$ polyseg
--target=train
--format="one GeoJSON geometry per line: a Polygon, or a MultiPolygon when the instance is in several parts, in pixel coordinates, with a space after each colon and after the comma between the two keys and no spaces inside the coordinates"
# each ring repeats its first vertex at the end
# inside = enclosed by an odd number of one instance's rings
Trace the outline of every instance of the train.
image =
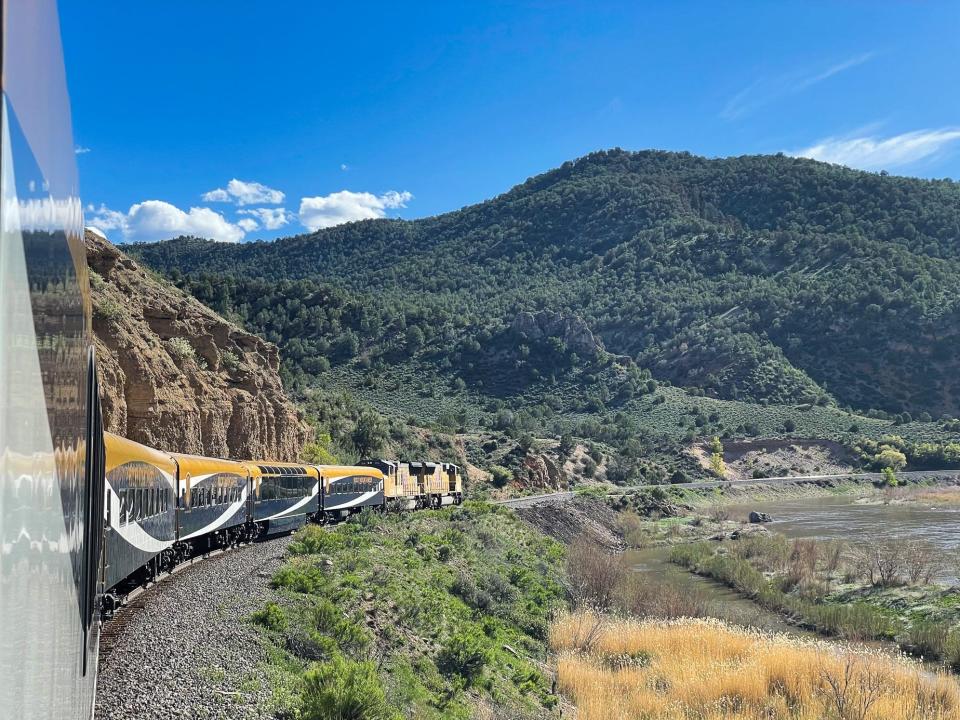
{"type": "Polygon", "coordinates": [[[163,452],[110,433],[104,433],[104,554],[101,607],[106,616],[112,615],[133,589],[153,581],[186,560],[213,551],[296,530],[309,522],[323,524],[340,521],[367,508],[409,510],[460,504],[463,499],[463,479],[460,467],[453,463],[421,461],[369,460],[357,465],[319,465],[259,460],[239,461],[163,452]]]}
{"type": "Polygon", "coordinates": [[[253,460],[236,461],[163,452],[104,432],[92,321],[90,280],[83,240],[84,225],[56,0],[0,0],[0,291],[0,631],[0,715],[21,720],[90,720],[93,714],[101,621],[130,591],[196,554],[293,531],[309,522],[334,522],[367,508],[429,509],[463,501],[461,470],[454,464],[373,460],[354,466],[329,466],[253,460]]]}

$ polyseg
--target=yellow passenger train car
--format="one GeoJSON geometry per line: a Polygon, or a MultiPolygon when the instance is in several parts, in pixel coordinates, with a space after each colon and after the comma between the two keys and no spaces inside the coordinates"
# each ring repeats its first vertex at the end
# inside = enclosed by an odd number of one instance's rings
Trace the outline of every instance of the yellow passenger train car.
{"type": "Polygon", "coordinates": [[[178,542],[191,542],[196,550],[203,551],[217,547],[225,547],[249,538],[252,532],[248,522],[248,502],[250,483],[250,472],[244,464],[234,461],[190,455],[171,453],[171,457],[177,465],[178,529],[178,542]]]}
{"type": "Polygon", "coordinates": [[[320,500],[321,478],[317,466],[295,463],[263,461],[246,461],[245,464],[250,474],[252,491],[251,515],[259,533],[267,535],[290,531],[300,527],[309,520],[320,520],[320,500]]]}
{"type": "Polygon", "coordinates": [[[326,519],[333,520],[342,519],[367,507],[383,508],[385,500],[384,490],[385,484],[384,473],[379,469],[370,465],[348,466],[325,465],[317,467],[322,479],[323,494],[322,499],[322,510],[326,519]]]}
{"type": "Polygon", "coordinates": [[[110,590],[129,577],[138,583],[152,579],[163,569],[168,569],[176,563],[171,550],[176,540],[176,485],[177,465],[169,455],[111,433],[104,433],[105,455],[105,496],[104,501],[105,555],[104,588],[110,590]]]}

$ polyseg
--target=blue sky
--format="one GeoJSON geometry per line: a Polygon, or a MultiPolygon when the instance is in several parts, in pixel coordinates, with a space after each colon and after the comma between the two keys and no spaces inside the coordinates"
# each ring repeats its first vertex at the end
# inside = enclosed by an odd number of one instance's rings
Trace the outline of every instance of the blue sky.
{"type": "Polygon", "coordinates": [[[164,239],[185,232],[228,241],[267,239],[365,217],[423,217],[482,201],[567,160],[603,148],[688,150],[708,157],[785,151],[869,169],[927,177],[960,177],[960,2],[608,2],[344,3],[226,0],[139,2],[59,0],[81,182],[88,223],[102,228],[114,241],[164,239]]]}

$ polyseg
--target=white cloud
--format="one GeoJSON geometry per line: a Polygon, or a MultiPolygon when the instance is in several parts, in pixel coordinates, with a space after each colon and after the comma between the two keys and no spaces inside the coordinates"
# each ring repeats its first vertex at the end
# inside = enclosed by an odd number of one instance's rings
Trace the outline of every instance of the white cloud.
{"type": "Polygon", "coordinates": [[[257,221],[251,218],[242,218],[235,223],[246,232],[252,232],[260,228],[260,226],[257,221]]]}
{"type": "Polygon", "coordinates": [[[376,195],[366,192],[355,192],[344,190],[324,196],[302,198],[299,210],[300,223],[312,231],[358,220],[381,218],[386,215],[386,210],[406,207],[406,203],[413,199],[413,195],[407,191],[402,192],[390,191],[381,195],[376,195]]]}
{"type": "Polygon", "coordinates": [[[788,153],[798,157],[804,157],[866,170],[874,170],[904,166],[935,155],[960,139],[960,127],[944,128],[909,132],[885,138],[873,136],[855,137],[832,137],[823,139],[809,147],[788,153]]]}
{"type": "Polygon", "coordinates": [[[200,198],[206,202],[231,202],[231,197],[227,190],[220,188],[204,193],[200,198]]]}
{"type": "MultiPolygon", "coordinates": [[[[295,216],[283,208],[254,208],[252,209],[244,209],[237,211],[241,214],[248,215],[256,218],[263,227],[268,230],[273,230],[278,229],[289,223],[295,216]]],[[[251,222],[250,218],[246,218],[238,222],[241,226],[245,222],[251,222]]]]}
{"type": "Polygon", "coordinates": [[[235,202],[240,206],[256,204],[282,204],[286,195],[281,191],[270,188],[258,182],[250,182],[233,179],[228,183],[226,188],[218,188],[203,194],[202,199],[207,202],[235,202]]]}
{"type": "Polygon", "coordinates": [[[875,57],[876,52],[867,52],[849,58],[817,72],[794,72],[772,78],[768,77],[756,80],[730,98],[720,113],[721,119],[734,120],[752,113],[761,107],[781,98],[799,93],[845,71],[863,64],[875,57]]]}
{"type": "Polygon", "coordinates": [[[91,148],[83,146],[75,146],[75,154],[79,155],[84,154],[91,152],[91,148]]]}
{"type": "Polygon", "coordinates": [[[340,168],[343,171],[347,171],[349,170],[349,166],[345,163],[341,163],[340,168]]]}
{"type": "Polygon", "coordinates": [[[165,240],[181,235],[191,235],[227,242],[239,242],[247,231],[240,225],[229,222],[220,214],[208,208],[192,207],[186,212],[167,202],[156,200],[148,200],[131,206],[127,213],[112,210],[103,205],[97,208],[91,205],[86,208],[88,223],[102,231],[119,230],[125,241],[152,241],[165,240]]]}

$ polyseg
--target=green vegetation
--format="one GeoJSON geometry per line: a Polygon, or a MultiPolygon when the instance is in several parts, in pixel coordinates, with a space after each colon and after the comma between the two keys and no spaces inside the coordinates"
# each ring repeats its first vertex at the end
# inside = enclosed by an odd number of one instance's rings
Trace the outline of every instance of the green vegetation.
{"type": "Polygon", "coordinates": [[[933,469],[960,468],[960,442],[911,442],[898,435],[887,434],[876,440],[863,439],[858,442],[854,449],[859,455],[865,466],[880,471],[888,468],[896,472],[908,465],[913,469],[929,468],[933,469]]]}
{"type": "Polygon", "coordinates": [[[870,547],[849,547],[840,543],[787,539],[779,535],[760,535],[719,544],[705,541],[677,545],[670,550],[670,562],[722,582],[767,608],[783,614],[825,634],[854,640],[895,639],[905,650],[960,668],[960,610],[954,592],[931,584],[932,576],[944,561],[940,554],[923,544],[903,542],[877,543],[870,547]]]}
{"type": "MultiPolygon", "coordinates": [[[[192,239],[142,246],[137,255],[173,277],[215,308],[238,317],[282,346],[290,367],[315,376],[326,362],[394,362],[421,358],[493,396],[535,379],[604,361],[604,353],[572,318],[543,333],[516,321],[521,310],[577,313],[610,353],[631,359],[654,375],[710,395],[776,403],[833,402],[903,414],[955,412],[958,384],[949,368],[958,301],[951,289],[956,283],[960,188],[951,181],[928,181],[866,173],[796,158],[762,156],[709,160],[683,153],[613,151],[593,154],[539,176],[490,201],[441,216],[410,222],[385,220],[355,223],[276,242],[229,246],[192,239]]],[[[639,375],[631,382],[585,385],[584,398],[608,404],[642,389],[639,375]]]]}
{"type": "Polygon", "coordinates": [[[273,647],[270,673],[277,690],[275,697],[285,711],[306,719],[471,718],[479,699],[517,717],[539,717],[556,702],[544,671],[548,619],[564,602],[561,546],[518,521],[510,512],[471,501],[458,508],[409,514],[369,514],[329,530],[311,526],[300,531],[289,547],[291,559],[272,579],[278,596],[253,617],[273,647]]]}
{"type": "Polygon", "coordinates": [[[195,350],[189,340],[184,337],[171,337],[166,343],[168,350],[176,359],[181,360],[193,359],[197,356],[195,350]]]}
{"type": "MultiPolygon", "coordinates": [[[[187,238],[133,248],[133,253],[216,310],[280,346],[286,385],[303,396],[348,394],[361,411],[376,408],[391,422],[429,426],[445,433],[497,429],[518,438],[569,435],[609,447],[622,459],[613,469],[618,483],[663,482],[676,473],[703,478],[708,473],[676,450],[693,439],[789,435],[837,439],[850,445],[890,433],[892,426],[912,443],[956,444],[960,423],[943,417],[960,413],[960,381],[953,358],[960,299],[952,290],[960,277],[960,186],[950,181],[929,181],[873,174],[782,156],[706,160],[687,153],[611,151],[593,154],[536,177],[485,203],[418,221],[377,220],[354,223],[270,243],[228,245],[187,238]]],[[[375,449],[383,437],[367,421],[355,434],[321,423],[345,459],[375,449]]]]}

